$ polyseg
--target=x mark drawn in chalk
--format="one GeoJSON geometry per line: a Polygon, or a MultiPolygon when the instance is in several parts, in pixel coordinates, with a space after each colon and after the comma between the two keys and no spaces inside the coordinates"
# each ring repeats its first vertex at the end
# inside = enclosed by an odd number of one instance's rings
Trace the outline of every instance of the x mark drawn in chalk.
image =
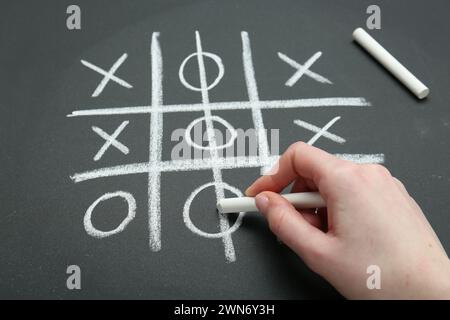
{"type": "Polygon", "coordinates": [[[342,144],[346,142],[347,141],[343,138],[339,136],[332,133],[328,132],[328,129],[336,122],[342,117],[338,116],[328,122],[325,126],[321,128],[304,121],[300,120],[294,120],[293,122],[297,125],[311,131],[316,133],[307,143],[310,145],[312,145],[322,136],[331,140],[338,143],[342,144]]]}
{"type": "Polygon", "coordinates": [[[120,66],[127,58],[127,53],[124,53],[112,66],[109,71],[106,71],[85,60],[81,60],[81,63],[85,66],[103,75],[104,77],[95,90],[92,95],[92,97],[98,97],[101,93],[109,81],[112,80],[120,85],[129,89],[133,87],[133,86],[124,80],[114,75],[114,74],[120,66]]]}
{"type": "Polygon", "coordinates": [[[104,144],[93,158],[95,162],[96,161],[100,160],[103,155],[106,151],[111,145],[115,147],[122,152],[122,153],[127,154],[129,153],[129,149],[125,145],[118,141],[117,142],[117,138],[124,128],[128,125],[129,121],[125,121],[121,123],[121,124],[114,132],[112,135],[107,134],[107,133],[100,128],[95,126],[92,126],[92,130],[104,139],[106,140],[104,144]]]}
{"type": "Polygon", "coordinates": [[[279,58],[297,70],[291,78],[286,81],[285,85],[291,87],[304,75],[306,75],[315,80],[319,82],[324,83],[332,84],[332,82],[326,78],[310,70],[311,66],[319,59],[322,54],[323,53],[319,51],[310,58],[302,65],[280,52],[278,52],[279,58]]]}

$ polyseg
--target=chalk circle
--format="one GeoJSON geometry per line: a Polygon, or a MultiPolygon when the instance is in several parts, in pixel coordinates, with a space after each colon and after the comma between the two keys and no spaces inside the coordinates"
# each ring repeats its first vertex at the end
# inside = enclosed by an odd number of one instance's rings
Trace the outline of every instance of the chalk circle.
{"type": "Polygon", "coordinates": [[[185,142],[189,145],[194,147],[198,149],[207,150],[215,150],[227,148],[231,146],[234,142],[237,137],[237,132],[231,124],[222,118],[218,116],[213,116],[208,117],[213,121],[221,123],[231,134],[230,140],[226,143],[221,145],[216,145],[215,147],[209,146],[203,146],[196,143],[192,140],[191,136],[191,132],[194,126],[198,123],[202,121],[206,121],[206,117],[204,116],[196,119],[191,122],[187,127],[185,131],[185,142]]]}
{"type": "MultiPolygon", "coordinates": [[[[207,52],[202,52],[201,54],[209,58],[210,58],[217,64],[218,68],[218,74],[214,81],[205,89],[209,90],[215,87],[219,82],[222,78],[224,74],[224,67],[222,61],[220,57],[214,54],[207,52]]],[[[187,62],[193,57],[198,55],[198,53],[192,53],[192,54],[185,58],[185,59],[180,66],[179,71],[179,78],[181,82],[185,87],[194,91],[202,91],[202,87],[195,87],[191,85],[191,84],[187,82],[184,76],[184,69],[187,62]]]]}
{"type": "Polygon", "coordinates": [[[202,191],[208,188],[217,186],[230,191],[239,197],[243,196],[242,192],[238,189],[226,183],[211,182],[203,185],[195,189],[187,199],[184,206],[183,213],[183,219],[186,226],[194,233],[200,236],[207,238],[221,238],[230,234],[234,232],[239,228],[242,223],[243,216],[245,215],[245,212],[240,212],[236,220],[232,226],[226,230],[221,232],[215,233],[208,233],[201,230],[196,227],[193,223],[190,217],[190,209],[192,202],[197,195],[202,191]]]}
{"type": "Polygon", "coordinates": [[[122,191],[115,191],[117,192],[107,193],[103,195],[93,202],[86,211],[84,218],[84,226],[87,233],[92,236],[98,238],[103,238],[122,232],[128,224],[135,217],[136,209],[136,203],[135,199],[132,194],[122,191]],[[127,216],[115,229],[108,231],[102,231],[95,228],[92,223],[91,219],[93,211],[99,203],[116,197],[119,197],[124,199],[127,203],[128,207],[128,211],[127,216]]]}

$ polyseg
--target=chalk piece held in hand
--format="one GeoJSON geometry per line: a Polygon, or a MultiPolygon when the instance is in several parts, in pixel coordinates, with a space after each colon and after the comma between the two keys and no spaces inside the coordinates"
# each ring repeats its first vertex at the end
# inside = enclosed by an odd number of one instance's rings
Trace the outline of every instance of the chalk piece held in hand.
{"type": "MultiPolygon", "coordinates": [[[[250,211],[258,211],[253,197],[242,197],[238,198],[229,198],[220,200],[217,204],[217,210],[221,213],[247,212],[250,211]]],[[[326,206],[325,202],[318,192],[304,192],[300,193],[296,193],[286,194],[281,195],[288,200],[294,207],[306,209],[307,208],[320,208],[326,206]]]]}
{"type": "Polygon", "coordinates": [[[413,93],[420,99],[422,99],[428,96],[430,90],[393,56],[362,28],[357,28],[353,33],[353,39],[366,50],[380,63],[387,69],[413,93]]]}

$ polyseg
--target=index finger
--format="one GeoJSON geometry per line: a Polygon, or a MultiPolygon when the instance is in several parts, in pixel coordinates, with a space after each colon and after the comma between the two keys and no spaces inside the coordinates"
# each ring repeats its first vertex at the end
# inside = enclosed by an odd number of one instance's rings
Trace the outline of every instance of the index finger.
{"type": "Polygon", "coordinates": [[[246,195],[250,196],[254,196],[264,191],[280,192],[293,181],[298,178],[302,178],[311,179],[316,185],[320,189],[319,185],[321,180],[331,168],[343,161],[325,151],[309,145],[303,142],[297,142],[290,146],[280,158],[277,164],[278,167],[276,171],[269,175],[265,175],[257,179],[246,191],[246,195]]]}

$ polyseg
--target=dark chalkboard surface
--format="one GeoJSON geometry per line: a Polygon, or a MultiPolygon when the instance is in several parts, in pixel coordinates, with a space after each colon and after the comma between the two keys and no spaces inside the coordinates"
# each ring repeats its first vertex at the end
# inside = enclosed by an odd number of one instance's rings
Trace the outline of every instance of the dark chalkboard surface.
{"type": "Polygon", "coordinates": [[[358,26],[366,27],[366,8],[374,1],[265,1],[76,1],[82,12],[81,30],[68,30],[66,24],[68,1],[4,1],[0,6],[1,165],[0,176],[0,298],[185,298],[256,299],[339,298],[339,293],[312,272],[271,234],[264,219],[256,213],[220,220],[215,210],[216,194],[230,196],[244,189],[260,174],[260,166],[273,158],[267,155],[229,164],[223,161],[171,162],[171,154],[178,141],[171,134],[204,116],[221,129],[224,123],[245,130],[263,124],[266,129],[279,129],[280,152],[297,140],[309,141],[315,134],[311,125],[321,128],[335,118],[328,135],[319,137],[313,145],[360,161],[382,161],[406,186],[419,203],[445,246],[449,250],[450,124],[449,98],[450,52],[448,15],[449,1],[376,1],[382,11],[382,29],[369,31],[432,90],[429,98],[420,102],[351,40],[351,32],[358,26]],[[81,291],[66,288],[67,267],[74,264],[81,268],[81,291]],[[311,58],[316,59],[308,72],[290,86],[284,84],[296,73],[295,62],[302,65],[311,58]],[[202,56],[206,76],[202,79],[197,57],[202,56]],[[199,191],[186,211],[184,205],[195,189],[199,191]],[[182,69],[185,85],[179,79],[180,65],[193,53],[182,69]],[[116,64],[106,81],[96,66],[107,72],[116,64]],[[107,109],[86,115],[76,110],[107,109]],[[237,223],[239,228],[230,234],[225,227],[237,223]],[[205,238],[222,231],[223,237],[205,238]],[[198,55],[200,41],[203,55],[198,55]]]}

